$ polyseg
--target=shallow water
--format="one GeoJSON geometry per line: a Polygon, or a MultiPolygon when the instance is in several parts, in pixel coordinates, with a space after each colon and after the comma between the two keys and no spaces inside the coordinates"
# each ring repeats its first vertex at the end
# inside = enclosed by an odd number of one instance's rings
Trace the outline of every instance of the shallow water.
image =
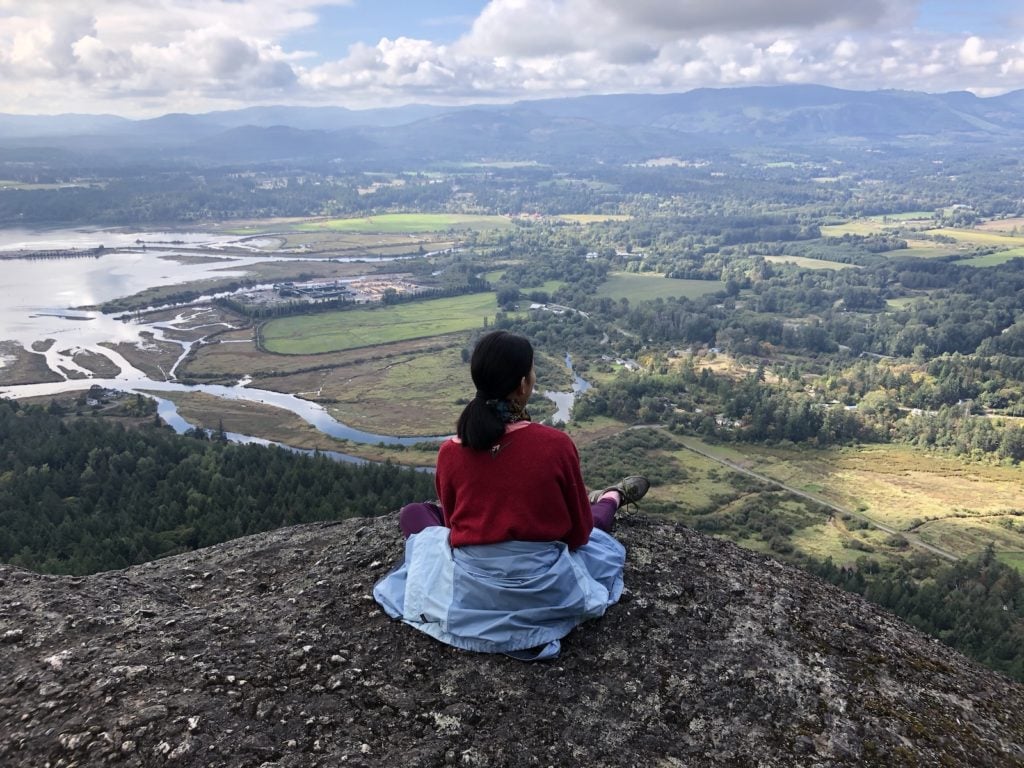
{"type": "MultiPolygon", "coordinates": [[[[16,397],[41,396],[86,389],[95,384],[116,390],[201,391],[218,397],[264,403],[287,409],[328,435],[361,443],[410,444],[439,438],[384,435],[357,430],[333,419],[321,406],[294,396],[250,388],[245,380],[232,387],[212,385],[185,386],[176,382],[153,381],[101,342],[145,343],[141,333],[152,333],[155,338],[181,344],[183,357],[190,345],[165,338],[166,321],[150,324],[131,317],[124,321],[94,310],[76,309],[137,293],[149,287],[177,285],[203,278],[241,276],[248,265],[281,258],[272,255],[231,257],[231,261],[185,264],[166,258],[176,253],[170,245],[163,247],[111,252],[99,256],[46,259],[0,258],[0,341],[13,340],[30,350],[33,343],[51,339],[55,341],[44,354],[52,371],[60,372],[61,367],[88,376],[84,379],[0,388],[0,396],[16,397]],[[71,360],[77,350],[88,350],[109,358],[122,372],[112,379],[98,379],[71,360]]],[[[105,230],[52,230],[0,229],[0,252],[49,249],[134,247],[138,239],[151,244],[178,241],[193,247],[215,247],[234,242],[239,238],[198,233],[132,232],[105,230]]],[[[554,419],[568,422],[575,396],[590,386],[576,375],[571,392],[544,392],[558,407],[554,419]]],[[[160,413],[181,432],[191,427],[177,413],[172,402],[161,400],[160,413]]],[[[566,355],[566,365],[571,369],[571,359],[566,355]]]]}

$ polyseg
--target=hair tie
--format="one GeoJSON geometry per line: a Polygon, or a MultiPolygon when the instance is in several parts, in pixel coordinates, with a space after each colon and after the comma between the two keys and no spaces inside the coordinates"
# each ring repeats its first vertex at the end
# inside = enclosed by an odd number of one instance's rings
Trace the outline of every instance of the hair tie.
{"type": "Polygon", "coordinates": [[[502,422],[507,423],[514,423],[520,421],[530,421],[530,415],[523,406],[516,402],[506,399],[500,399],[494,398],[484,400],[484,404],[495,412],[502,422]]]}

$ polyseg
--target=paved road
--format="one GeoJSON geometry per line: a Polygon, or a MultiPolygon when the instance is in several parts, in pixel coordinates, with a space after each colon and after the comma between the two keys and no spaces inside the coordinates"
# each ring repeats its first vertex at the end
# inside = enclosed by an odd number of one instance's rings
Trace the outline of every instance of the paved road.
{"type": "Polygon", "coordinates": [[[755,478],[763,482],[780,488],[792,494],[806,499],[829,508],[841,514],[850,515],[863,521],[876,528],[892,535],[900,535],[911,544],[951,561],[955,561],[959,558],[953,553],[925,542],[915,534],[899,530],[878,522],[860,512],[844,508],[836,504],[757,472],[744,467],[730,460],[715,455],[683,439],[680,443],[687,449],[736,471],[755,478]]]}

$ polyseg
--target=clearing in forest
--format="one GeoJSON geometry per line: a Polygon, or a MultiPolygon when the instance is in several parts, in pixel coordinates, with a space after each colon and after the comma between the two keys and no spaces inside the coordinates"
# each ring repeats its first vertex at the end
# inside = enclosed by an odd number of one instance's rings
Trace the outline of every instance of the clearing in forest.
{"type": "Polygon", "coordinates": [[[767,262],[781,264],[791,264],[801,268],[810,269],[833,269],[837,270],[853,268],[857,265],[821,259],[817,259],[800,256],[780,255],[768,255],[763,257],[767,262]]]}

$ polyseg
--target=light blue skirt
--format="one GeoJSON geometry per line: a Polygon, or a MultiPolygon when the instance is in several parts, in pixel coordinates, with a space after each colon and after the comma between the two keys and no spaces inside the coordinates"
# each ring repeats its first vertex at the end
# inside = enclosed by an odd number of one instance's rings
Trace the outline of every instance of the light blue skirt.
{"type": "Polygon", "coordinates": [[[386,613],[447,644],[471,651],[507,654],[525,660],[553,659],[560,651],[559,640],[584,621],[602,616],[609,605],[619,601],[623,587],[624,547],[610,535],[595,528],[587,544],[571,552],[563,542],[514,542],[450,548],[448,527],[432,526],[406,539],[405,560],[374,586],[373,595],[386,613]]]}

